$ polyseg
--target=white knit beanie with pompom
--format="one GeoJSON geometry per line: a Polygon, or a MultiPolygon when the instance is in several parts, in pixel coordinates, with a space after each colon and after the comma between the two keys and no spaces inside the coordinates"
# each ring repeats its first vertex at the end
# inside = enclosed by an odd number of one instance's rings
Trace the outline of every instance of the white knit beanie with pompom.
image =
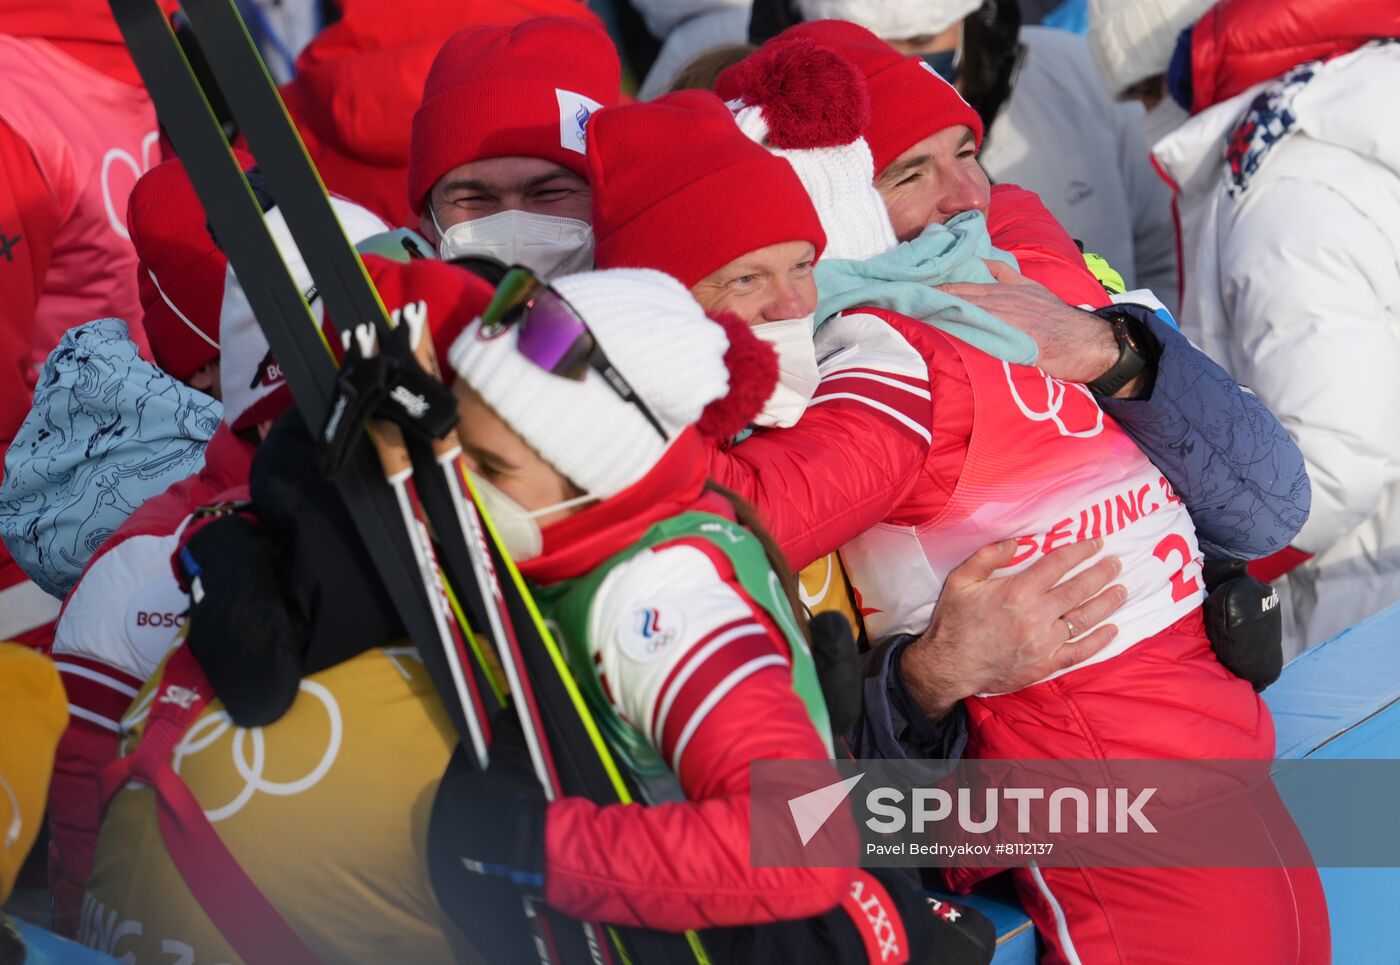
{"type": "Polygon", "coordinates": [[[472,321],[452,345],[448,359],[451,366],[513,430],[545,460],[592,497],[606,499],[644,478],[686,428],[699,422],[708,405],[729,394],[730,373],[724,361],[729,344],[725,327],[710,318],[680,282],[661,272],[647,269],[615,269],[554,278],[549,285],[580,315],[606,357],[665,430],[666,439],[591,366],[579,381],[546,372],[517,351],[518,329],[510,325],[495,337],[484,337],[480,320],[472,321]]]}
{"type": "Polygon", "coordinates": [[[875,171],[871,150],[862,133],[869,120],[870,105],[865,78],[856,67],[832,49],[801,37],[771,42],[721,74],[716,89],[735,115],[736,123],[747,136],[789,161],[810,197],[828,241],[823,257],[864,261],[893,249],[898,243],[884,202],[873,184],[875,171]]]}

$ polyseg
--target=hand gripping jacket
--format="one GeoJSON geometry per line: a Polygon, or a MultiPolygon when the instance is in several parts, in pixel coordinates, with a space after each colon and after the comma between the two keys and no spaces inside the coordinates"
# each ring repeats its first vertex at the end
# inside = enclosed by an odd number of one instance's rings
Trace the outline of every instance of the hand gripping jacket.
{"type": "MultiPolygon", "coordinates": [[[[933,425],[934,452],[961,453],[962,466],[945,463],[948,474],[917,487],[891,515],[841,550],[873,639],[923,631],[949,572],[989,541],[1015,536],[1019,550],[1004,575],[1012,575],[1058,547],[1099,536],[1105,540],[1105,552],[1120,557],[1130,599],[1112,620],[1120,628],[1116,640],[1092,659],[1108,660],[1199,608],[1203,598],[1199,551],[1190,517],[1166,480],[1125,433],[1100,408],[1087,387],[1052,379],[1039,369],[999,361],[928,326],[914,329],[898,316],[876,311],[850,318],[858,345],[875,344],[892,326],[918,347],[932,366],[934,412],[946,414],[933,425]],[[969,418],[962,424],[946,416],[961,403],[969,418]]],[[[818,333],[819,351],[829,345],[826,333],[818,333]]],[[[853,332],[845,329],[829,337],[847,340],[853,332]]]]}

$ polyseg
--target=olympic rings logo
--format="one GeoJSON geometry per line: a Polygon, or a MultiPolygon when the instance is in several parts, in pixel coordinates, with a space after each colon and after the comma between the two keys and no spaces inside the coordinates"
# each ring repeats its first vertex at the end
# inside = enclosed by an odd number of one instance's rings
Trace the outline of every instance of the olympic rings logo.
{"type": "Polygon", "coordinates": [[[823,576],[824,580],[822,585],[815,593],[809,594],[801,580],[798,581],[798,593],[800,601],[809,608],[814,607],[824,601],[831,588],[833,577],[833,573],[837,565],[833,556],[829,555],[822,560],[826,564],[823,576]]]}
{"type": "MultiPolygon", "coordinates": [[[[343,717],[337,702],[329,690],[317,681],[302,680],[300,690],[313,696],[324,708],[329,726],[328,742],[317,763],[304,776],[288,781],[275,781],[266,777],[268,754],[265,727],[247,729],[235,726],[225,711],[204,715],[188,730],[173,752],[171,762],[173,769],[178,775],[185,759],[212,746],[232,730],[231,753],[234,768],[244,783],[242,789],[227,803],[203,812],[211,823],[222,821],[240,812],[258,793],[283,797],[296,795],[312,788],[324,778],[336,761],[343,739],[343,717]]],[[[122,724],[125,731],[134,728],[148,713],[153,690],[122,724]]]]}
{"type": "Polygon", "coordinates": [[[1024,416],[1034,422],[1050,421],[1055,424],[1061,436],[1071,438],[1091,438],[1101,433],[1104,426],[1104,414],[1088,388],[1081,384],[1063,382],[1043,373],[1046,390],[1046,405],[1044,410],[1036,410],[1027,405],[1019,393],[1012,375],[1009,363],[1003,361],[1003,367],[1012,398],[1024,416]],[[1074,430],[1069,428],[1061,416],[1070,387],[1082,393],[1096,417],[1094,425],[1085,429],[1074,430]]]}
{"type": "Polygon", "coordinates": [[[115,197],[112,184],[112,169],[114,164],[119,164],[131,172],[133,183],[152,167],[159,141],[159,131],[151,131],[143,138],[141,146],[142,157],[140,162],[129,152],[122,148],[116,147],[109,149],[103,157],[100,175],[104,206],[110,225],[119,236],[129,241],[130,237],[126,224],[125,200],[131,189],[127,187],[115,197]],[[117,209],[117,197],[123,200],[123,209],[120,215],[117,209]]]}

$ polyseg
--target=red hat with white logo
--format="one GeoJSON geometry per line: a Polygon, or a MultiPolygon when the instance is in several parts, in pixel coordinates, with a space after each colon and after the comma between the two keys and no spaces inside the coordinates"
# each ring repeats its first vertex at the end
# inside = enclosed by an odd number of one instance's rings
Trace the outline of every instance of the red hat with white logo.
{"type": "Polygon", "coordinates": [[[819,256],[826,243],[821,223],[792,165],[752,141],[737,127],[727,106],[710,92],[686,90],[650,102],[616,107],[598,116],[590,125],[588,162],[596,243],[595,262],[599,268],[653,268],[674,276],[688,288],[734,259],[768,246],[795,241],[811,241],[819,256]]]}
{"type": "MultiPolygon", "coordinates": [[[[274,357],[242,287],[230,265],[223,286],[223,297],[220,310],[221,386],[225,421],[236,431],[277,417],[292,405],[292,397],[281,368],[274,357]]],[[[315,288],[310,273],[279,208],[274,207],[263,215],[268,230],[282,255],[295,284],[305,294],[315,288]]],[[[341,198],[331,197],[331,204],[349,241],[358,243],[368,237],[389,230],[389,226],[366,208],[341,198]]],[[[312,312],[319,323],[324,317],[323,298],[312,301],[312,312]]]]}
{"type": "MultiPolygon", "coordinates": [[[[144,313],[144,323],[156,365],[179,381],[188,381],[198,370],[220,358],[219,317],[227,260],[208,232],[205,212],[180,160],[171,160],[153,167],[138,180],[130,196],[127,217],[128,232],[138,257],[138,290],[144,313]]],[[[236,151],[241,167],[247,171],[254,164],[252,157],[236,151]]]]}
{"type": "Polygon", "coordinates": [[[870,119],[864,133],[872,154],[877,175],[914,144],[949,127],[959,125],[970,127],[979,146],[984,135],[981,118],[953,87],[920,58],[906,56],[863,27],[845,21],[827,20],[798,24],[775,37],[770,44],[801,36],[836,51],[865,75],[870,99],[870,119]]]}
{"type": "Polygon", "coordinates": [[[422,101],[413,119],[408,176],[409,205],[416,212],[422,212],[427,194],[441,177],[461,164],[484,159],[520,156],[546,159],[585,177],[585,130],[592,113],[618,102],[620,90],[620,62],[611,40],[599,26],[579,18],[554,16],[533,18],[515,25],[470,27],[453,35],[439,52],[428,74],[422,101]]]}

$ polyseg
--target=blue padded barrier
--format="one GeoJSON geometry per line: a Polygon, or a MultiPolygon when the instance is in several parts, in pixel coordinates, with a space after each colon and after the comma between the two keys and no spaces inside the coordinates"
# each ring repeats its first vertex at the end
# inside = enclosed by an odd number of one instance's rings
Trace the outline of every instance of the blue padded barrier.
{"type": "Polygon", "coordinates": [[[21,965],[117,965],[117,959],[62,938],[38,926],[18,918],[10,918],[11,922],[16,926],[24,942],[27,954],[21,965]]]}
{"type": "Polygon", "coordinates": [[[1400,736],[1390,728],[1369,729],[1373,717],[1385,716],[1400,699],[1400,603],[1350,628],[1324,644],[1307,651],[1288,664],[1279,680],[1264,693],[1273,714],[1278,742],[1277,756],[1282,759],[1355,757],[1400,758],[1400,736]],[[1368,752],[1338,754],[1328,748],[1339,741],[1353,752],[1367,746],[1368,752]],[[1353,733],[1366,725],[1367,736],[1353,733]]]}
{"type": "MultiPolygon", "coordinates": [[[[1396,605],[1343,632],[1332,640],[1299,656],[1289,664],[1279,682],[1266,692],[1278,733],[1280,759],[1307,758],[1329,760],[1400,759],[1400,605],[1396,605]]],[[[1365,965],[1400,962],[1400,868],[1321,868],[1320,875],[1326,893],[1333,938],[1334,965],[1365,965]]]]}

